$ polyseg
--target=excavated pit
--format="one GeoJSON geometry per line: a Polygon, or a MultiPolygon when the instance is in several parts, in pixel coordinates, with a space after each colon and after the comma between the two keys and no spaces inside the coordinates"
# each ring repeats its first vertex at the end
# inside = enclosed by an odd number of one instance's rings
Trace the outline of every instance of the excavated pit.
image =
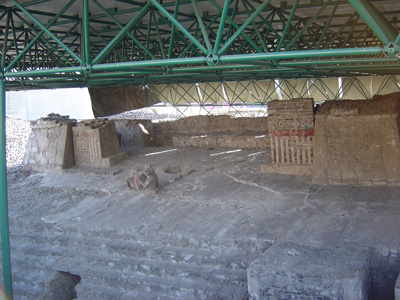
{"type": "Polygon", "coordinates": [[[53,280],[49,283],[48,288],[47,286],[48,291],[44,298],[48,300],[71,300],[76,299],[77,295],[75,289],[76,286],[81,280],[80,276],[71,274],[67,272],[62,271],[58,271],[55,276],[53,280]]]}

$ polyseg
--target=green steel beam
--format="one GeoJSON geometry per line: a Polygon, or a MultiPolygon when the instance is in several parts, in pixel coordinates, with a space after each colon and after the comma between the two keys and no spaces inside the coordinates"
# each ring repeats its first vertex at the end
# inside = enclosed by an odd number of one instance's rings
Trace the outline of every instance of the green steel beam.
{"type": "MultiPolygon", "coordinates": [[[[256,34],[259,41],[265,53],[269,51],[266,44],[265,43],[260,33],[259,28],[255,22],[254,19],[251,23],[254,29],[254,33],[256,34]]],[[[246,12],[249,18],[251,16],[248,8],[245,1],[242,1],[243,5],[245,8],[246,12]]],[[[261,25],[262,27],[262,24],[261,25]]]]}
{"type": "Polygon", "coordinates": [[[47,34],[63,49],[82,65],[84,65],[83,61],[74,53],[63,43],[50,31],[49,31],[47,27],[42,24],[27,10],[20,4],[15,0],[12,0],[13,3],[30,19],[47,34]]]}
{"type": "Polygon", "coordinates": [[[84,62],[87,67],[91,64],[90,55],[90,46],[89,17],[89,0],[82,0],[83,4],[83,12],[82,16],[83,30],[83,38],[84,58],[84,62]]]}
{"type": "MultiPolygon", "coordinates": [[[[92,2],[96,4],[105,14],[107,16],[122,30],[124,28],[108,11],[97,1],[96,0],[92,0],[92,2]]],[[[137,40],[130,32],[127,32],[127,34],[134,42],[137,45],[148,55],[153,59],[156,59],[156,57],[152,55],[152,53],[137,40]]]]}
{"type": "MultiPolygon", "coordinates": [[[[36,41],[40,39],[46,31],[42,29],[30,42],[27,46],[25,46],[24,50],[19,53],[11,63],[7,65],[6,71],[8,71],[12,69],[17,62],[21,59],[23,55],[25,55],[28,50],[36,43],[36,41]]],[[[45,27],[47,29],[54,24],[59,17],[77,0],[72,0],[67,3],[67,4],[45,27]]]]}
{"type": "Polygon", "coordinates": [[[272,0],[264,0],[264,1],[259,7],[252,15],[252,16],[247,19],[243,24],[235,33],[221,48],[218,52],[218,55],[222,55],[227,49],[234,41],[245,29],[260,13],[269,3],[272,0]]]}
{"type": "Polygon", "coordinates": [[[204,25],[204,23],[201,16],[196,3],[196,0],[192,0],[192,5],[198,22],[204,39],[205,41],[208,53],[208,55],[211,55],[212,53],[212,47],[209,39],[208,34],[204,25]]]}
{"type": "MultiPolygon", "coordinates": [[[[187,46],[181,53],[178,58],[180,58],[184,56],[189,50],[193,50],[196,51],[196,49],[192,49],[193,48],[193,43],[188,43],[184,40],[181,40],[187,44],[187,46]]],[[[215,16],[207,26],[206,29],[207,29],[215,23],[218,17],[218,16],[219,15],[215,16]]],[[[200,35],[196,35],[196,38],[200,38],[200,35]]],[[[200,57],[200,53],[196,53],[199,55],[200,57]]],[[[197,22],[196,23],[197,25],[197,22]]]]}
{"type": "Polygon", "coordinates": [[[2,256],[3,276],[6,299],[13,300],[12,274],[11,269],[10,243],[9,232],[8,211],[7,188],[7,179],[6,156],[6,150],[5,125],[6,121],[5,114],[5,105],[6,101],[5,82],[1,77],[0,82],[0,179],[0,217],[1,239],[2,256]]]}
{"type": "MultiPolygon", "coordinates": [[[[53,51],[59,54],[61,56],[60,57],[64,58],[66,62],[73,66],[73,63],[62,53],[48,40],[41,36],[40,39],[51,48],[47,48],[44,44],[39,46],[45,50],[48,51],[53,51]]],[[[32,31],[37,36],[39,33],[23,18],[17,13],[14,14],[31,30],[29,33],[32,34],[32,31]]],[[[32,53],[31,52],[31,48],[28,49],[30,58],[30,65],[27,67],[34,67],[34,64],[32,59],[31,58],[32,53]]],[[[39,45],[38,43],[34,44],[36,50],[39,45]]],[[[7,66],[6,71],[8,71],[10,67],[11,66],[7,66]]]]}
{"type": "Polygon", "coordinates": [[[169,13],[157,0],[150,0],[149,4],[150,3],[151,3],[164,15],[190,40],[197,47],[206,55],[212,54],[207,51],[207,50],[194,36],[187,31],[185,27],[181,26],[183,25],[169,13]]]}
{"type": "Polygon", "coordinates": [[[229,10],[230,0],[225,0],[224,7],[222,12],[219,26],[216,39],[215,42],[213,51],[213,55],[215,55],[216,56],[218,52],[222,38],[223,33],[225,25],[225,23],[228,13],[229,10]]]}
{"type": "Polygon", "coordinates": [[[290,14],[288,19],[286,20],[286,24],[282,34],[278,45],[276,49],[277,52],[280,51],[286,37],[288,31],[291,25],[292,20],[298,4],[299,0],[295,0],[290,14]]]}
{"type": "Polygon", "coordinates": [[[332,3],[332,0],[328,0],[316,13],[308,22],[298,33],[286,47],[285,50],[289,50],[292,46],[300,37],[304,32],[310,26],[326,7],[332,3]]]}
{"type": "MultiPolygon", "coordinates": [[[[226,19],[230,24],[227,35],[226,36],[228,39],[231,35],[232,29],[230,28],[234,27],[237,31],[239,28],[239,26],[233,20],[235,12],[237,11],[238,0],[237,0],[235,4],[235,7],[232,14],[232,17],[229,17],[227,14],[226,19]]],[[[248,43],[258,52],[262,52],[260,48],[248,37],[244,31],[243,31],[239,34],[244,38],[245,38],[248,43]]],[[[211,3],[218,9],[221,14],[223,13],[223,9],[217,4],[215,0],[210,0],[211,3]]],[[[217,56],[220,49],[219,46],[221,45],[218,45],[218,47],[217,56]]]]}
{"type": "Polygon", "coordinates": [[[5,66],[5,61],[7,49],[8,39],[8,35],[10,24],[11,15],[11,11],[8,11],[7,16],[5,34],[4,32],[5,37],[3,43],[3,47],[1,61],[1,71],[3,71],[5,66]]]}
{"type": "Polygon", "coordinates": [[[151,3],[152,2],[148,2],[130,21],[115,37],[102,51],[94,60],[93,58],[93,64],[98,64],[104,62],[110,54],[117,46],[122,40],[127,33],[127,32],[131,30],[140,19],[148,12],[148,8],[150,7],[151,3]]]}
{"type": "MultiPolygon", "coordinates": [[[[173,47],[174,43],[175,31],[175,24],[172,24],[171,34],[170,38],[168,55],[168,59],[172,58],[173,47]]],[[[179,1],[176,1],[175,4],[174,17],[176,20],[178,12],[179,8],[179,1]]]]}
{"type": "Polygon", "coordinates": [[[346,56],[369,55],[378,55],[383,53],[385,51],[379,47],[372,47],[370,48],[355,48],[337,49],[315,50],[291,51],[282,52],[266,53],[242,54],[221,56],[220,61],[224,63],[234,63],[250,61],[255,60],[268,60],[291,59],[301,59],[316,58],[325,57],[346,56]]]}
{"type": "MultiPolygon", "coordinates": [[[[162,59],[166,59],[165,51],[162,40],[160,34],[159,25],[158,27],[158,22],[155,22],[154,25],[156,31],[156,35],[158,43],[160,48],[160,52],[162,59]]],[[[156,20],[154,10],[152,10],[151,12],[153,15],[153,19],[156,20]]]]}
{"type": "Polygon", "coordinates": [[[373,5],[370,1],[362,0],[348,0],[348,1],[374,32],[382,43],[387,46],[390,42],[394,42],[397,36],[398,32],[373,5]]]}
{"type": "Polygon", "coordinates": [[[166,66],[170,66],[190,64],[203,64],[207,62],[207,57],[194,57],[192,58],[166,59],[165,60],[159,59],[161,60],[140,61],[120,63],[115,63],[103,64],[93,65],[93,71],[116,71],[120,70],[133,69],[139,67],[143,67],[166,66]]]}
{"type": "Polygon", "coordinates": [[[82,72],[86,69],[82,66],[81,66],[76,67],[55,68],[48,69],[34,70],[26,71],[10,72],[4,73],[5,78],[22,77],[28,77],[45,76],[49,74],[62,74],[69,73],[82,72]]]}

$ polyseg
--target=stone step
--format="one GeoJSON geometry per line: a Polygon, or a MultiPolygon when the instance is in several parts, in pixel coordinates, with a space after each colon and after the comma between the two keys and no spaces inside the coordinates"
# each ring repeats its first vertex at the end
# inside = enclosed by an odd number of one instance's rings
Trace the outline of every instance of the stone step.
{"type": "Polygon", "coordinates": [[[158,296],[153,292],[148,291],[144,288],[133,291],[120,290],[118,292],[115,288],[104,287],[92,284],[86,281],[81,281],[76,287],[77,296],[76,300],[90,300],[94,299],[103,300],[114,300],[118,299],[123,300],[131,300],[135,299],[146,300],[155,300],[157,299],[174,300],[177,298],[170,297],[166,295],[158,296]]]}
{"type": "Polygon", "coordinates": [[[67,257],[65,256],[58,258],[55,264],[58,269],[69,271],[69,272],[79,274],[81,269],[81,265],[88,265],[89,261],[91,269],[101,272],[106,272],[110,270],[116,271],[120,274],[125,274],[126,276],[135,275],[143,276],[140,274],[159,277],[183,279],[194,279],[201,281],[222,285],[240,287],[247,287],[247,274],[246,270],[237,269],[233,269],[202,265],[193,265],[182,263],[172,263],[160,261],[155,261],[132,258],[114,259],[110,257],[106,258],[101,256],[93,257],[95,256],[81,257],[77,258],[73,256],[67,257]]]}
{"type": "Polygon", "coordinates": [[[70,226],[44,222],[34,223],[24,220],[15,221],[14,219],[10,234],[19,238],[23,237],[30,233],[32,239],[36,238],[41,241],[44,240],[63,242],[78,241],[93,245],[96,251],[102,251],[101,246],[106,245],[114,241],[129,244],[136,243],[153,247],[154,245],[181,248],[189,248],[211,250],[226,253],[241,253],[245,254],[254,253],[262,253],[272,246],[274,242],[266,240],[264,241],[254,239],[228,240],[214,239],[207,236],[194,236],[186,237],[178,234],[170,233],[162,233],[152,234],[132,229],[132,231],[126,230],[119,232],[114,229],[84,229],[78,226],[70,226]],[[29,233],[27,233],[27,228],[29,228],[29,233]]]}
{"type": "Polygon", "coordinates": [[[63,236],[45,236],[40,233],[31,232],[18,236],[18,245],[11,242],[11,247],[16,251],[22,250],[26,247],[25,253],[35,253],[38,255],[62,255],[66,252],[81,248],[86,255],[93,255],[125,257],[158,261],[164,261],[176,263],[182,263],[204,265],[210,265],[214,267],[225,268],[240,269],[245,270],[249,262],[254,260],[260,255],[257,253],[241,254],[235,253],[224,253],[203,249],[182,248],[174,247],[166,247],[133,241],[128,241],[116,240],[112,241],[104,239],[74,239],[63,236]]]}
{"type": "Polygon", "coordinates": [[[25,260],[31,256],[37,260],[37,257],[52,257],[51,263],[61,260],[70,259],[67,265],[76,265],[78,261],[83,264],[90,260],[92,264],[106,268],[113,268],[120,271],[129,270],[147,272],[151,269],[158,274],[162,273],[171,276],[174,274],[185,274],[189,271],[193,272],[197,269],[201,269],[203,273],[207,272],[208,276],[215,277],[214,280],[227,284],[231,282],[239,283],[246,280],[246,267],[248,258],[244,255],[216,253],[206,250],[186,249],[143,246],[137,243],[129,244],[129,247],[122,247],[122,252],[118,247],[119,243],[110,245],[111,251],[106,251],[103,249],[102,253],[87,251],[86,246],[80,242],[79,249],[75,243],[71,243],[68,248],[59,245],[64,244],[68,244],[68,241],[61,242],[58,240],[48,243],[42,241],[38,243],[38,237],[34,234],[30,233],[24,236],[28,241],[20,241],[20,244],[11,246],[12,251],[25,260]],[[35,242],[29,241],[32,237],[35,242]]]}
{"type": "MultiPolygon", "coordinates": [[[[167,278],[162,278],[154,276],[144,276],[140,275],[123,278],[117,271],[115,274],[111,273],[103,274],[102,278],[96,278],[95,275],[88,277],[77,287],[78,299],[89,297],[86,293],[89,291],[83,291],[83,286],[86,285],[90,286],[90,295],[96,294],[101,295],[105,289],[107,297],[103,299],[118,299],[126,297],[133,294],[144,295],[150,299],[162,299],[163,296],[167,299],[248,299],[247,287],[243,288],[237,287],[230,287],[207,283],[200,283],[195,280],[167,278]]],[[[141,298],[132,298],[135,299],[143,299],[141,298]]]]}
{"type": "Polygon", "coordinates": [[[206,265],[200,265],[182,262],[181,263],[159,260],[153,261],[154,257],[139,259],[135,257],[119,256],[91,255],[81,251],[76,252],[68,251],[62,247],[44,247],[40,245],[25,244],[20,246],[16,257],[22,257],[21,261],[13,260],[17,270],[23,268],[31,270],[40,270],[47,267],[75,274],[102,287],[108,286],[111,290],[122,287],[126,289],[141,286],[148,287],[145,291],[153,293],[161,287],[163,294],[170,294],[175,292],[186,297],[191,298],[200,293],[210,295],[220,291],[226,293],[230,291],[242,296],[236,299],[243,299],[243,295],[247,294],[247,272],[243,269],[231,269],[220,266],[206,265]]]}
{"type": "Polygon", "coordinates": [[[231,247],[232,244],[215,246],[208,241],[191,238],[190,242],[182,238],[179,243],[171,243],[166,239],[161,239],[162,243],[157,245],[154,239],[144,240],[134,240],[123,235],[116,234],[113,239],[100,235],[86,236],[87,232],[71,232],[63,228],[59,230],[54,226],[41,225],[28,229],[17,226],[13,228],[11,247],[14,254],[13,260],[17,272],[26,269],[38,271],[45,270],[54,270],[66,272],[80,276],[82,280],[76,289],[80,290],[79,299],[126,299],[248,299],[246,269],[250,262],[257,258],[259,254],[257,247],[252,251],[245,247],[231,247]],[[136,298],[132,298],[131,295],[140,295],[136,298]],[[233,251],[221,251],[228,248],[233,251]],[[177,244],[185,245],[177,248],[177,244]],[[88,288],[93,285],[96,289],[88,288]]]}

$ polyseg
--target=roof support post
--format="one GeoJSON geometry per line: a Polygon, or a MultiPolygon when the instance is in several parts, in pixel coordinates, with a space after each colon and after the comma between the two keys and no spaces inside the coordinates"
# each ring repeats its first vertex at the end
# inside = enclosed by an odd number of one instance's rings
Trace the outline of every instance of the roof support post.
{"type": "Polygon", "coordinates": [[[83,0],[83,13],[82,18],[83,26],[84,56],[84,62],[86,65],[86,67],[89,67],[91,62],[90,59],[90,43],[89,22],[89,0],[83,0]]]}
{"type": "Polygon", "coordinates": [[[150,3],[151,3],[163,14],[191,41],[196,46],[206,55],[208,55],[209,54],[206,48],[191,34],[184,28],[180,22],[171,15],[157,0],[150,0],[149,4],[150,3]]]}
{"type": "Polygon", "coordinates": [[[369,1],[361,0],[348,0],[348,1],[373,31],[384,45],[388,45],[390,42],[394,42],[398,33],[397,31],[373,5],[369,1]]]}
{"type": "MultiPolygon", "coordinates": [[[[168,58],[171,58],[172,56],[174,40],[175,32],[175,26],[176,25],[172,24],[171,34],[170,41],[169,45],[168,58]]],[[[174,14],[174,18],[176,19],[177,17],[179,5],[179,0],[176,0],[174,14]]]]}
{"type": "MultiPolygon", "coordinates": [[[[252,21],[252,25],[254,29],[254,33],[256,34],[259,41],[264,51],[265,52],[269,52],[269,51],[264,40],[261,35],[259,31],[259,27],[257,25],[254,21],[252,21]]],[[[242,1],[244,7],[249,17],[250,15],[250,13],[245,1],[242,1]]],[[[244,45],[245,44],[242,44],[242,48],[244,45]]],[[[261,52],[263,51],[259,51],[257,52],[261,52]]],[[[254,37],[254,34],[253,35],[254,37]]]]}
{"type": "Polygon", "coordinates": [[[5,104],[6,100],[5,83],[3,77],[0,80],[0,219],[1,233],[3,276],[5,291],[6,295],[6,299],[11,300],[13,299],[13,295],[11,271],[10,246],[9,232],[8,211],[7,188],[6,156],[5,124],[6,121],[5,116],[5,104]]]}
{"type": "Polygon", "coordinates": [[[243,24],[235,33],[221,48],[218,52],[218,55],[222,55],[226,50],[234,41],[244,30],[260,13],[269,3],[272,0],[264,0],[264,1],[260,6],[243,24]]]}
{"type": "Polygon", "coordinates": [[[196,4],[196,0],[191,0],[194,11],[197,18],[198,23],[199,23],[202,34],[205,41],[208,52],[208,56],[212,54],[212,47],[209,39],[208,34],[204,25],[204,23],[201,16],[200,15],[198,8],[196,4]]]}
{"type": "Polygon", "coordinates": [[[229,10],[230,0],[225,0],[224,6],[221,17],[219,26],[215,43],[213,53],[213,55],[217,55],[218,49],[219,51],[219,46],[222,39],[222,36],[225,25],[226,18],[229,10]]]}
{"type": "Polygon", "coordinates": [[[291,12],[287,21],[286,20],[286,25],[282,34],[280,38],[279,44],[275,51],[279,52],[280,51],[282,46],[284,42],[284,40],[291,25],[291,22],[297,7],[299,0],[295,0],[295,1],[292,8],[291,12]]]}
{"type": "Polygon", "coordinates": [[[3,47],[2,51],[1,64],[1,70],[4,70],[6,54],[7,50],[8,40],[8,36],[10,21],[11,11],[8,11],[7,16],[6,26],[4,36],[3,47]]]}

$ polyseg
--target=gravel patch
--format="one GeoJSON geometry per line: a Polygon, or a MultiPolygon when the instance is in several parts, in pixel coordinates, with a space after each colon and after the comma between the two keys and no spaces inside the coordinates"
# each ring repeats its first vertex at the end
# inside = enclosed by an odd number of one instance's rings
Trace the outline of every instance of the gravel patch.
{"type": "Polygon", "coordinates": [[[17,118],[6,117],[6,155],[7,167],[16,166],[22,164],[24,157],[31,130],[29,121],[24,121],[17,118]]]}
{"type": "Polygon", "coordinates": [[[98,198],[106,196],[106,193],[101,191],[87,189],[67,188],[57,188],[40,186],[43,176],[43,174],[33,172],[25,166],[9,167],[7,171],[8,195],[8,204],[10,216],[26,216],[39,218],[43,216],[67,211],[71,208],[76,206],[83,200],[88,197],[98,198]]]}

